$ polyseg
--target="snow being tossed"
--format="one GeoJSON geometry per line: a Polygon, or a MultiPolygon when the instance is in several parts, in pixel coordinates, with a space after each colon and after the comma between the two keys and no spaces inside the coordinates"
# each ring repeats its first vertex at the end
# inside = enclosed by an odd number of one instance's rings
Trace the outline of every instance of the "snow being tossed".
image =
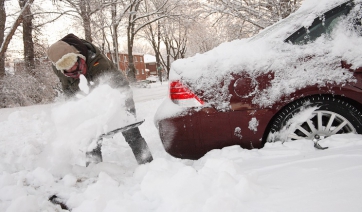
{"type": "Polygon", "coordinates": [[[62,154],[69,154],[68,159],[71,161],[59,160],[65,164],[69,163],[83,165],[86,151],[93,148],[89,145],[93,145],[97,137],[102,134],[136,121],[135,116],[127,112],[125,104],[126,94],[119,89],[114,89],[105,83],[103,83],[90,91],[88,83],[92,84],[92,82],[88,82],[82,74],[80,80],[79,87],[83,94],[81,92],[77,94],[75,99],[55,104],[51,112],[51,117],[56,131],[54,140],[51,144],[54,149],[53,161],[57,161],[54,157],[56,154],[63,158],[62,154]]]}

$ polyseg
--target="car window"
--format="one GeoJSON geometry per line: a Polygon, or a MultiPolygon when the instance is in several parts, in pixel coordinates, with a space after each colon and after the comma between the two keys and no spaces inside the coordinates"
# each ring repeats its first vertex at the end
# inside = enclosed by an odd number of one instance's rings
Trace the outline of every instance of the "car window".
{"type": "Polygon", "coordinates": [[[353,30],[359,35],[362,36],[362,4],[360,3],[358,4],[357,4],[351,12],[349,16],[351,16],[349,22],[352,23],[353,30]]]}
{"type": "Polygon", "coordinates": [[[301,45],[309,43],[314,41],[323,34],[329,34],[332,30],[333,28],[340,19],[340,17],[344,16],[348,14],[352,7],[352,3],[348,1],[348,3],[343,4],[327,12],[321,17],[319,17],[315,19],[310,27],[306,28],[305,27],[301,28],[286,39],[285,42],[289,42],[293,44],[301,45]]]}

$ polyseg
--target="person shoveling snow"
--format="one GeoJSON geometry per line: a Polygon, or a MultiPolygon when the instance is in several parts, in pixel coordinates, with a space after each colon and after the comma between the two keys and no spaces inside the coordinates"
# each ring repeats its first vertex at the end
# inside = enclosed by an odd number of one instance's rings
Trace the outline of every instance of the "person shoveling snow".
{"type": "MultiPolygon", "coordinates": [[[[104,104],[104,114],[108,114],[108,116],[102,116],[102,120],[107,119],[107,126],[103,126],[101,133],[99,127],[95,129],[98,135],[94,137],[90,143],[86,151],[87,161],[87,165],[90,163],[98,163],[102,161],[102,152],[101,154],[102,139],[99,135],[123,127],[120,131],[131,148],[139,165],[153,161],[153,157],[145,140],[142,136],[136,122],[143,123],[135,119],[136,112],[131,89],[128,81],[122,72],[117,70],[115,66],[106,56],[101,53],[99,49],[89,42],[79,38],[73,34],[69,34],[50,46],[47,52],[48,57],[51,61],[53,70],[60,80],[65,96],[69,98],[77,97],[83,101],[71,103],[63,107],[82,105],[87,100],[81,93],[97,96],[111,95],[109,87],[122,94],[120,99],[116,100],[94,103],[97,104],[104,104]],[[115,122],[117,117],[122,119],[126,126],[112,126],[120,122],[115,122]],[[126,109],[125,113],[119,110],[123,108],[113,107],[119,105],[123,105],[126,109]],[[96,92],[90,93],[90,89],[94,89],[97,85],[99,87],[96,92]]],[[[88,112],[89,119],[95,119],[93,112],[88,112]]],[[[72,119],[74,127],[79,128],[72,119]]],[[[92,111],[91,104],[88,109],[92,111]]],[[[69,111],[71,114],[71,107],[69,111]]]]}

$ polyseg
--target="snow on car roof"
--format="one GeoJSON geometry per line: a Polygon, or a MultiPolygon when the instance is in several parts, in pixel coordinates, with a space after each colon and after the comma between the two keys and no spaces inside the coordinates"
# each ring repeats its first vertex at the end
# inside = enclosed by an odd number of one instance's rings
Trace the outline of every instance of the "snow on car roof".
{"type": "MultiPolygon", "coordinates": [[[[227,107],[228,96],[227,91],[228,82],[232,79],[232,73],[244,73],[252,78],[273,71],[275,76],[270,87],[264,90],[257,90],[253,102],[263,107],[269,106],[276,102],[281,96],[290,94],[308,85],[318,85],[322,86],[328,83],[342,84],[353,80],[352,73],[341,68],[339,64],[341,59],[355,65],[362,65],[360,59],[356,56],[361,55],[356,47],[362,45],[362,39],[350,30],[348,31],[341,21],[329,36],[322,36],[315,41],[304,45],[295,45],[284,42],[285,38],[301,26],[309,27],[315,18],[338,5],[349,1],[343,0],[306,0],[299,10],[286,19],[266,29],[261,34],[272,31],[269,35],[258,37],[262,39],[242,39],[224,43],[213,49],[203,54],[197,54],[192,57],[175,61],[171,67],[170,80],[185,80],[195,90],[204,90],[204,96],[209,102],[218,108],[227,107]],[[218,89],[225,92],[215,96],[214,90],[220,80],[226,82],[218,89]],[[309,60],[300,60],[312,56],[309,60]],[[278,29],[271,31],[273,27],[278,29]]],[[[354,2],[362,2],[360,0],[354,2]]]]}

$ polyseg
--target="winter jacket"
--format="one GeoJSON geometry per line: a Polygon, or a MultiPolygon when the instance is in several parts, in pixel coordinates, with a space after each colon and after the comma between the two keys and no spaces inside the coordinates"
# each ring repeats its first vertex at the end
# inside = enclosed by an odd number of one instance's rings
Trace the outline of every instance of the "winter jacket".
{"type": "MultiPolygon", "coordinates": [[[[122,89],[122,91],[127,93],[126,106],[130,112],[135,113],[134,104],[131,90],[128,81],[123,72],[119,71],[116,67],[106,56],[102,54],[98,48],[91,43],[85,40],[81,39],[81,40],[86,46],[88,50],[88,54],[86,57],[86,63],[88,68],[85,76],[88,81],[95,83],[91,86],[91,89],[95,87],[100,84],[100,79],[107,78],[107,83],[113,88],[118,89],[122,89]]],[[[54,65],[52,65],[53,70],[60,80],[64,94],[68,97],[72,97],[79,91],[79,84],[80,80],[65,76],[62,72],[56,69],[54,65]]]]}

